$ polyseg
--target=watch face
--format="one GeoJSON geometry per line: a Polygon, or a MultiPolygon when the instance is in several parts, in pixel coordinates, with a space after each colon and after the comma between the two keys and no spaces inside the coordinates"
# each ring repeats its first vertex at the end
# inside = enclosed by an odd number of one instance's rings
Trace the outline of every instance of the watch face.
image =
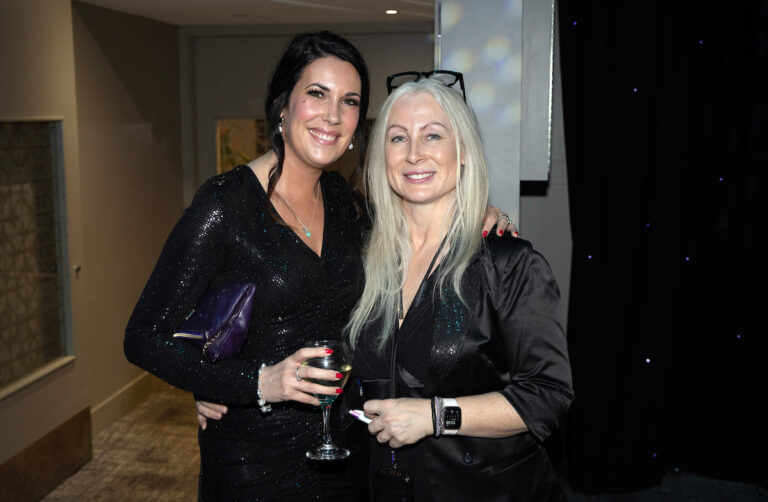
{"type": "Polygon", "coordinates": [[[457,407],[446,407],[444,411],[444,425],[446,430],[456,430],[460,429],[461,425],[461,408],[457,407]]]}

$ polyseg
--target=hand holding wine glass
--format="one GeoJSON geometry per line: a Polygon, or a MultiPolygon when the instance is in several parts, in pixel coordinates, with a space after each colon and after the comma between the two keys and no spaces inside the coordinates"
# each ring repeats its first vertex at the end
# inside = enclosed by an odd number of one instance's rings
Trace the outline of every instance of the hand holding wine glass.
{"type": "Polygon", "coordinates": [[[321,405],[316,396],[325,393],[337,395],[341,392],[341,374],[333,371],[302,367],[303,362],[311,358],[321,358],[330,353],[334,349],[319,346],[301,348],[275,365],[265,367],[259,379],[263,397],[267,403],[276,403],[288,401],[293,401],[316,406],[321,405]],[[313,379],[318,380],[322,379],[335,382],[332,386],[322,386],[312,381],[313,379]]]}
{"type": "MultiPolygon", "coordinates": [[[[303,379],[322,386],[343,388],[351,372],[351,358],[350,353],[345,343],[341,341],[325,340],[311,342],[308,347],[327,347],[333,352],[324,357],[311,358],[302,362],[301,367],[296,370],[297,379],[303,379]],[[342,375],[341,379],[336,378],[332,379],[314,378],[308,374],[302,378],[299,371],[308,373],[314,369],[330,370],[342,375]]],[[[338,393],[331,393],[321,392],[314,394],[321,406],[323,417],[323,441],[321,445],[305,454],[312,460],[320,460],[324,461],[344,459],[349,455],[349,451],[333,444],[329,429],[329,416],[331,407],[338,393]]]]}

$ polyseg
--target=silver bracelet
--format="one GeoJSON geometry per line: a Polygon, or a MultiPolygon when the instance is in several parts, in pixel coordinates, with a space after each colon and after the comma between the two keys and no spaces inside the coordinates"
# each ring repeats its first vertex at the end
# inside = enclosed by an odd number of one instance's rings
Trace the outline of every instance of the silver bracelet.
{"type": "Polygon", "coordinates": [[[257,388],[258,404],[262,413],[268,413],[272,411],[272,408],[270,404],[267,404],[263,397],[261,387],[261,377],[262,373],[266,366],[266,363],[262,363],[258,371],[257,384],[257,388]]]}

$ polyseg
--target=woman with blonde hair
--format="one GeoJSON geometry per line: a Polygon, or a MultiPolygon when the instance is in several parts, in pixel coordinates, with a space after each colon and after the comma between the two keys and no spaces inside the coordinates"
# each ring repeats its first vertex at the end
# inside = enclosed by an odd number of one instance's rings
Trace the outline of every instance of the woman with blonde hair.
{"type": "Polygon", "coordinates": [[[368,470],[373,500],[401,499],[405,495],[417,500],[558,500],[563,495],[542,444],[563,419],[573,396],[565,336],[559,320],[559,292],[547,262],[523,239],[481,238],[480,221],[489,196],[486,159],[474,116],[458,92],[429,75],[396,88],[383,105],[370,139],[366,174],[367,192],[374,207],[373,226],[364,255],[365,287],[347,326],[355,351],[352,380],[361,386],[350,394],[363,396],[365,413],[372,421],[369,425],[368,470]]]}

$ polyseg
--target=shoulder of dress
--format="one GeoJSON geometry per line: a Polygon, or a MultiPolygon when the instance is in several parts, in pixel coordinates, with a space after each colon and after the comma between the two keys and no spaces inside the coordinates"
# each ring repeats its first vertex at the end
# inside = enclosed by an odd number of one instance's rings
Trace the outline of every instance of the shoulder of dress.
{"type": "Polygon", "coordinates": [[[234,169],[211,177],[200,187],[195,195],[195,202],[206,202],[221,205],[226,205],[228,200],[240,201],[244,195],[252,193],[248,186],[248,177],[253,175],[248,166],[244,165],[240,165],[234,169]]]}
{"type": "Polygon", "coordinates": [[[521,238],[515,238],[507,235],[501,236],[495,234],[491,234],[484,239],[484,254],[490,258],[495,260],[500,259],[504,259],[519,255],[523,255],[533,251],[532,244],[528,241],[521,238]]]}
{"type": "Polygon", "coordinates": [[[206,182],[206,184],[224,188],[234,188],[238,186],[242,186],[246,181],[246,178],[253,173],[249,173],[250,169],[247,165],[240,165],[231,170],[211,177],[206,182]]]}
{"type": "Polygon", "coordinates": [[[492,234],[483,239],[483,246],[479,254],[479,260],[485,264],[487,268],[499,268],[514,267],[516,264],[528,259],[533,255],[538,255],[529,241],[519,238],[515,238],[507,235],[499,236],[492,234]]]}

